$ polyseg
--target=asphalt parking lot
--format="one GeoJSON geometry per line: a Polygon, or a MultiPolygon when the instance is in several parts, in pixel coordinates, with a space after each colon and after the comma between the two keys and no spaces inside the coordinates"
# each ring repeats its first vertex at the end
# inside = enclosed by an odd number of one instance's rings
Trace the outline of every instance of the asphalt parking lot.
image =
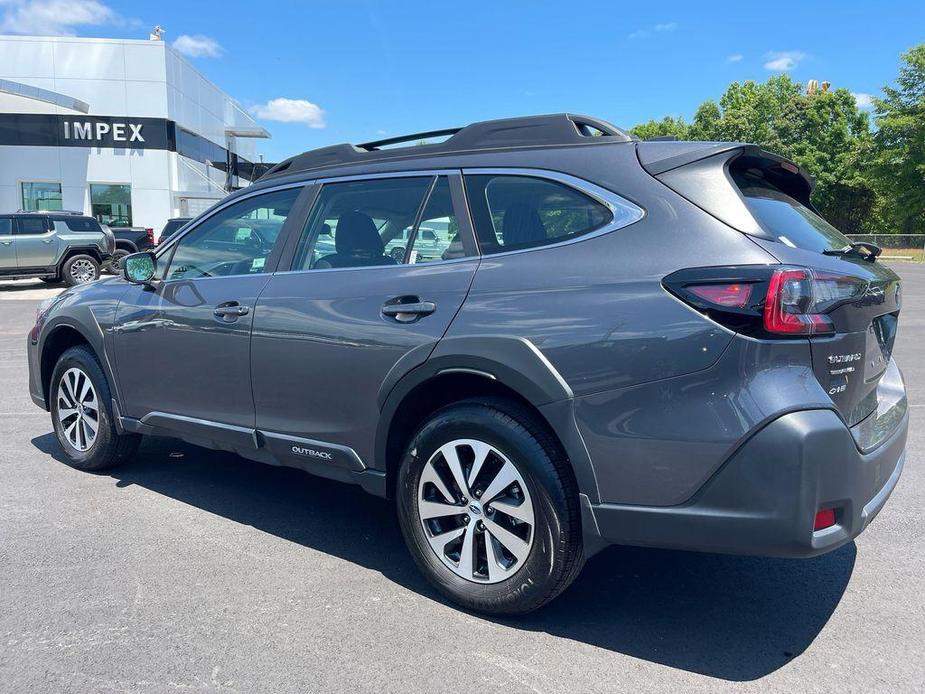
{"type": "Polygon", "coordinates": [[[436,692],[795,691],[925,691],[925,414],[925,265],[897,264],[906,286],[896,356],[907,380],[912,416],[907,469],[889,504],[857,542],[814,560],[786,561],[613,547],[591,560],[573,587],[547,608],[526,618],[493,620],[467,614],[445,603],[415,571],[388,503],[354,488],[164,439],[145,442],[134,462],[109,474],[83,474],[62,464],[48,415],[31,404],[26,385],[25,338],[40,299],[58,290],[31,281],[0,285],[0,691],[436,692]]]}

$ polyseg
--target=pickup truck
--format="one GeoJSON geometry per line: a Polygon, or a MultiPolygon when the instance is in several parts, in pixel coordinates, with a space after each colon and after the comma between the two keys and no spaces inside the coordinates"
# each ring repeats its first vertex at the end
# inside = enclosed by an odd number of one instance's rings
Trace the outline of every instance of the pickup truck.
{"type": "Polygon", "coordinates": [[[102,267],[102,271],[112,274],[121,274],[121,262],[124,257],[132,253],[153,249],[156,245],[153,228],[137,227],[109,227],[114,235],[116,247],[109,262],[102,267]]]}

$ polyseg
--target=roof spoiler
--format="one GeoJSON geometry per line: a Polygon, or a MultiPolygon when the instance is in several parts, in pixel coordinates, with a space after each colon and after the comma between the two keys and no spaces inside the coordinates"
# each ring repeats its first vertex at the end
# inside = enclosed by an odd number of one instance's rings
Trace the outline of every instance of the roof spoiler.
{"type": "Polygon", "coordinates": [[[757,169],[776,186],[811,209],[810,197],[814,184],[813,178],[792,162],[753,145],[740,143],[705,143],[701,142],[657,143],[642,142],[637,144],[638,159],[645,170],[674,191],[707,212],[730,226],[753,236],[775,240],[760,225],[748,208],[730,172],[731,168],[757,169]]]}

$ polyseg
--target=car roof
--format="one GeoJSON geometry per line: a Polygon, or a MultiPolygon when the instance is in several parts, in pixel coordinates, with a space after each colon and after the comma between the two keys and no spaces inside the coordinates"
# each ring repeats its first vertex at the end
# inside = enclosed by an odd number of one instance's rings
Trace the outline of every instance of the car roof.
{"type": "Polygon", "coordinates": [[[583,146],[634,142],[628,133],[605,121],[593,117],[567,113],[561,113],[477,122],[464,127],[415,133],[357,145],[345,143],[308,151],[283,161],[271,168],[258,182],[263,183],[307,172],[317,174],[324,170],[352,164],[384,164],[430,157],[532,148],[544,148],[579,145],[583,146]],[[432,144],[423,143],[427,138],[450,136],[445,141],[432,144]],[[388,148],[400,143],[411,143],[408,147],[388,148]]]}

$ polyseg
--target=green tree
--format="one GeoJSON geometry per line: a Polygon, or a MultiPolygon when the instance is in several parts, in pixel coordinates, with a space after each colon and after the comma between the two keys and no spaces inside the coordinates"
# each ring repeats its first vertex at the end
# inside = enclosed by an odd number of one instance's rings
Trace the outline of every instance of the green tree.
{"type": "Polygon", "coordinates": [[[778,75],[761,84],[751,81],[731,83],[718,101],[708,100],[701,104],[689,126],[681,119],[666,118],[662,121],[651,121],[632,131],[637,134],[675,134],[681,139],[748,142],[793,160],[817,179],[813,201],[822,214],[846,233],[861,233],[869,225],[876,202],[876,193],[869,180],[873,153],[873,143],[867,115],[859,110],[852,95],[845,89],[811,95],[803,94],[801,86],[786,75],[778,75]]]}
{"type": "Polygon", "coordinates": [[[630,133],[642,140],[649,140],[658,137],[664,137],[671,136],[676,137],[680,140],[684,140],[689,139],[689,126],[682,117],[675,118],[670,116],[667,116],[660,121],[651,120],[646,123],[641,124],[631,128],[630,133]]]}
{"type": "Polygon", "coordinates": [[[885,86],[883,99],[874,99],[877,130],[875,137],[876,151],[876,182],[882,201],[880,212],[885,224],[892,222],[901,233],[925,233],[925,44],[920,44],[902,55],[903,63],[895,86],[885,86]]]}

